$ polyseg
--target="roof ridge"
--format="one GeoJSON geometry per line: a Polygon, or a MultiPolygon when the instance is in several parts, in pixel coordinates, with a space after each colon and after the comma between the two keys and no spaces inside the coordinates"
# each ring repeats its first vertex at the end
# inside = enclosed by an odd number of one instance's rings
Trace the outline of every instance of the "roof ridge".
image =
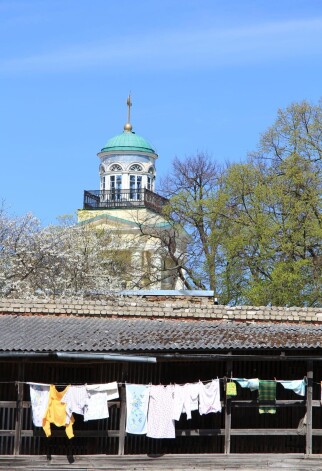
{"type": "Polygon", "coordinates": [[[95,300],[71,299],[50,300],[40,299],[16,299],[0,298],[0,314],[22,314],[53,315],[60,316],[69,315],[93,317],[140,318],[178,319],[187,320],[191,319],[204,320],[228,320],[244,322],[272,322],[279,323],[283,322],[302,323],[322,323],[322,308],[281,307],[267,306],[237,306],[233,307],[213,304],[211,298],[181,297],[176,298],[152,296],[125,296],[112,294],[103,299],[95,300]]]}

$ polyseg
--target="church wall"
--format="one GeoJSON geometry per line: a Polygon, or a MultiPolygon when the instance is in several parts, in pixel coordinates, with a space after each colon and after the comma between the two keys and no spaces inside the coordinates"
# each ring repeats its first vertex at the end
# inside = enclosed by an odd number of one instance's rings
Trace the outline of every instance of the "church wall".
{"type": "Polygon", "coordinates": [[[156,214],[145,208],[133,209],[130,210],[126,209],[122,209],[114,208],[116,209],[100,210],[92,210],[78,209],[77,214],[78,222],[81,222],[100,217],[101,216],[107,216],[112,222],[114,218],[118,218],[120,223],[131,225],[139,223],[154,224],[166,224],[166,221],[161,216],[156,214]]]}

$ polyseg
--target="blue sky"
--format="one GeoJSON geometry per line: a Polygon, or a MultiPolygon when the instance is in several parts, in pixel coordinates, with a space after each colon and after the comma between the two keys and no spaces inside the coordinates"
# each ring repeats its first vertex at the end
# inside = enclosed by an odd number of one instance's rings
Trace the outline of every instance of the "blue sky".
{"type": "Polygon", "coordinates": [[[148,140],[160,155],[157,164],[158,176],[163,176],[169,169],[174,156],[183,157],[199,151],[207,152],[220,162],[245,160],[248,152],[256,149],[260,135],[274,122],[278,108],[284,108],[291,103],[305,99],[316,104],[322,95],[322,0],[117,0],[0,0],[0,140],[1,148],[0,196],[9,212],[18,215],[31,212],[45,224],[53,223],[59,215],[73,213],[82,206],[83,189],[99,189],[98,160],[96,155],[109,138],[121,132],[127,116],[126,99],[130,90],[132,95],[132,121],[134,131],[148,140]]]}

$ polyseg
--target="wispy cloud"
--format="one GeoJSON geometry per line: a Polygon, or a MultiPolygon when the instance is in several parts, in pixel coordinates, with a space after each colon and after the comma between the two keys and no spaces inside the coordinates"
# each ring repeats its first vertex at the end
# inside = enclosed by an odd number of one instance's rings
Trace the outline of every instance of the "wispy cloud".
{"type": "Polygon", "coordinates": [[[265,23],[236,29],[221,29],[215,28],[172,31],[160,31],[154,34],[131,36],[120,36],[112,40],[73,45],[39,54],[0,60],[0,73],[43,72],[66,72],[94,67],[98,67],[102,70],[110,68],[124,68],[151,70],[194,69],[198,67],[209,68],[219,67],[227,65],[250,64],[304,56],[322,53],[322,17],[312,19],[265,23]]]}

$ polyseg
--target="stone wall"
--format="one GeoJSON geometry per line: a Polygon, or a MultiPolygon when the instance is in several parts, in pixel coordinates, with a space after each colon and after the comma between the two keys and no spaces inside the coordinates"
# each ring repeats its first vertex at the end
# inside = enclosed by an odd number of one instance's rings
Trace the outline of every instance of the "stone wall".
{"type": "Polygon", "coordinates": [[[233,307],[214,304],[212,296],[161,296],[155,295],[147,296],[133,295],[129,296],[115,295],[95,300],[82,300],[78,299],[68,300],[62,299],[53,301],[47,300],[0,299],[0,314],[17,313],[30,315],[31,314],[94,316],[131,317],[183,319],[216,320],[224,319],[240,321],[258,321],[318,323],[322,322],[322,308],[315,308],[251,306],[239,306],[233,307]]]}

